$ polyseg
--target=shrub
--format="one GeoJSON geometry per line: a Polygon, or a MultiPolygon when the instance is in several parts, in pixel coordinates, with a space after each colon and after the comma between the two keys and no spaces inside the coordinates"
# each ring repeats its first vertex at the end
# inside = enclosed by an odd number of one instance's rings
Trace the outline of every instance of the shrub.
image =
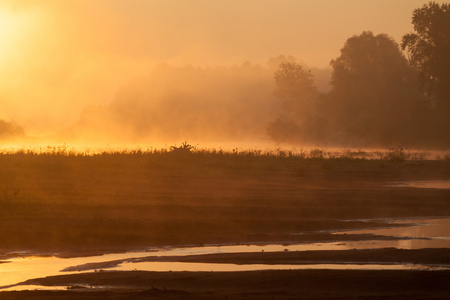
{"type": "Polygon", "coordinates": [[[191,150],[195,149],[195,147],[187,143],[187,141],[186,141],[181,144],[182,145],[178,147],[176,146],[171,146],[171,152],[174,153],[180,154],[191,153],[191,150]]]}
{"type": "Polygon", "coordinates": [[[395,148],[390,148],[388,152],[386,153],[384,158],[388,160],[388,161],[400,163],[404,162],[409,156],[408,154],[403,147],[399,147],[395,148]]]}

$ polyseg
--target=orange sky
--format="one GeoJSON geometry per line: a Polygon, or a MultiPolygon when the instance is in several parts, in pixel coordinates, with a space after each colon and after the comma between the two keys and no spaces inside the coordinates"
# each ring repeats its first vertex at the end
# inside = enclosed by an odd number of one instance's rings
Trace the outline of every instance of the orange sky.
{"type": "Polygon", "coordinates": [[[89,104],[107,104],[112,100],[119,87],[126,84],[133,77],[148,73],[156,64],[164,62],[176,65],[191,64],[197,66],[241,64],[245,61],[263,64],[271,57],[282,54],[295,56],[299,60],[311,66],[323,68],[329,66],[329,61],[337,56],[346,39],[365,30],[372,30],[375,34],[387,33],[399,42],[402,35],[412,30],[411,19],[412,10],[430,1],[402,0],[323,0],[319,1],[287,0],[229,0],[225,1],[199,0],[37,0],[22,1],[0,0],[0,118],[14,121],[24,126],[29,134],[42,134],[52,132],[75,121],[84,107],[89,104]]]}

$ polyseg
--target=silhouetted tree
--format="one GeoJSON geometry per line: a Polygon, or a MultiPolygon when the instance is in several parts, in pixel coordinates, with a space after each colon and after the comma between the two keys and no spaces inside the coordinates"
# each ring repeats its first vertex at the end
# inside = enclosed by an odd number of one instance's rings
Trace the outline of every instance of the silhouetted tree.
{"type": "Polygon", "coordinates": [[[0,119],[0,139],[6,139],[13,138],[22,137],[26,134],[25,133],[24,129],[20,126],[14,123],[5,121],[0,119]]]}
{"type": "Polygon", "coordinates": [[[418,8],[413,11],[412,23],[414,26],[415,33],[410,33],[403,36],[401,47],[407,49],[410,55],[410,63],[417,68],[419,79],[421,89],[432,104],[445,110],[450,113],[450,4],[438,4],[434,2],[430,2],[421,8],[418,8]]]}
{"type": "Polygon", "coordinates": [[[289,63],[295,63],[298,61],[297,60],[294,56],[290,55],[286,56],[284,55],[279,55],[275,57],[270,57],[266,64],[269,69],[274,71],[278,70],[281,64],[284,63],[288,62],[289,63]]]}
{"type": "Polygon", "coordinates": [[[369,145],[399,143],[407,134],[413,118],[414,113],[418,113],[417,109],[419,105],[414,86],[414,77],[406,59],[400,50],[399,45],[391,38],[385,34],[375,35],[371,32],[364,32],[360,35],[351,37],[346,42],[339,57],[331,61],[333,71],[331,83],[332,89],[327,105],[324,109],[328,110],[330,125],[334,131],[333,138],[338,142],[353,142],[358,145],[369,145]]]}
{"type": "Polygon", "coordinates": [[[448,135],[450,131],[450,124],[449,120],[450,114],[450,4],[438,4],[434,2],[430,2],[422,7],[414,10],[413,15],[412,22],[414,26],[415,33],[410,33],[403,36],[402,45],[402,49],[407,49],[410,56],[410,63],[416,71],[422,96],[428,100],[429,106],[427,119],[424,123],[426,141],[430,146],[447,147],[450,145],[450,140],[448,135]]]}
{"type": "Polygon", "coordinates": [[[287,106],[303,105],[307,105],[313,101],[314,101],[317,93],[316,87],[314,85],[314,80],[313,76],[309,70],[305,70],[302,66],[294,62],[284,62],[280,64],[279,70],[275,72],[275,80],[276,86],[275,95],[279,97],[287,106]]]}
{"type": "Polygon", "coordinates": [[[276,87],[274,94],[282,101],[283,106],[283,110],[280,116],[268,126],[268,133],[274,140],[279,141],[305,140],[309,134],[306,130],[311,127],[309,123],[313,120],[315,109],[318,99],[319,94],[314,83],[314,78],[310,71],[303,68],[300,64],[293,62],[282,62],[279,67],[274,76],[276,87]]]}

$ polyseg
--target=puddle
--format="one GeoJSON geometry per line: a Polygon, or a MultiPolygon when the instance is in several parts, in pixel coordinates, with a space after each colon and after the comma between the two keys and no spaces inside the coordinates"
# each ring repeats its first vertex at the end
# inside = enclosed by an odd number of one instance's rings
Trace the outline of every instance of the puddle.
{"type": "Polygon", "coordinates": [[[118,270],[131,271],[136,269],[140,270],[163,271],[194,271],[205,272],[214,271],[221,272],[244,271],[275,270],[293,270],[316,269],[351,270],[414,270],[450,269],[450,266],[434,266],[414,264],[357,264],[353,263],[319,264],[294,264],[290,265],[286,264],[238,264],[210,263],[179,263],[175,264],[168,262],[144,262],[140,263],[136,263],[124,264],[112,270],[118,270]]]}
{"type": "Polygon", "coordinates": [[[394,185],[391,185],[391,187],[406,187],[421,188],[442,189],[450,189],[450,181],[448,180],[444,180],[440,181],[412,181],[395,183],[394,185]]]}
{"type": "Polygon", "coordinates": [[[404,224],[409,226],[357,230],[335,232],[341,234],[370,234],[396,237],[401,239],[394,241],[381,241],[382,243],[395,244],[395,247],[401,249],[441,248],[450,248],[450,218],[438,218],[434,219],[419,219],[397,220],[391,220],[391,224],[400,225],[404,224]]]}
{"type": "Polygon", "coordinates": [[[151,254],[147,252],[128,252],[130,253],[111,254],[88,257],[62,258],[51,256],[46,257],[38,256],[34,256],[14,258],[6,260],[8,263],[0,264],[0,287],[7,286],[35,278],[50,276],[61,275],[61,270],[75,265],[89,263],[114,260],[148,256],[151,254]]]}
{"type": "MultiPolygon", "coordinates": [[[[402,240],[382,240],[311,243],[288,245],[238,245],[156,249],[149,252],[133,252],[87,257],[63,258],[51,257],[39,257],[33,256],[9,259],[4,263],[0,264],[0,287],[7,287],[30,279],[65,274],[71,274],[80,272],[60,272],[66,268],[88,264],[100,263],[152,256],[166,256],[195,255],[215,253],[262,252],[321,250],[369,249],[391,247],[406,249],[435,248],[450,248],[450,217],[445,218],[421,219],[409,219],[391,220],[391,224],[401,224],[405,227],[397,227],[335,232],[341,234],[372,234],[398,237],[402,240]]],[[[136,270],[159,271],[242,271],[280,269],[345,269],[386,270],[390,269],[399,270],[421,270],[450,269],[450,266],[432,266],[403,264],[307,264],[295,265],[219,264],[163,262],[135,262],[112,265],[108,270],[136,270]]],[[[97,269],[93,266],[84,270],[91,272],[97,269]]],[[[9,289],[17,290],[23,287],[15,286],[9,289]]]]}
{"type": "Polygon", "coordinates": [[[1,289],[0,291],[17,291],[36,290],[49,290],[53,291],[58,290],[67,290],[68,287],[64,286],[51,286],[31,285],[21,285],[19,286],[14,286],[7,288],[1,289]]]}

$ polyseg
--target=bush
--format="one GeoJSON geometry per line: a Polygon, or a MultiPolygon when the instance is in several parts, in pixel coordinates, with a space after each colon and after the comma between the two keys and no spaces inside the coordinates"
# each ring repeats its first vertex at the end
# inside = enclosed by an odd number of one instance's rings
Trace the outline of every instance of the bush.
{"type": "Polygon", "coordinates": [[[195,147],[187,143],[187,141],[183,142],[180,147],[175,146],[171,146],[171,152],[174,153],[180,154],[191,153],[191,150],[195,149],[195,147]]]}
{"type": "Polygon", "coordinates": [[[405,161],[408,157],[409,156],[408,154],[403,147],[398,147],[396,148],[390,148],[388,152],[386,154],[384,158],[385,159],[392,162],[401,163],[405,161]]]}

